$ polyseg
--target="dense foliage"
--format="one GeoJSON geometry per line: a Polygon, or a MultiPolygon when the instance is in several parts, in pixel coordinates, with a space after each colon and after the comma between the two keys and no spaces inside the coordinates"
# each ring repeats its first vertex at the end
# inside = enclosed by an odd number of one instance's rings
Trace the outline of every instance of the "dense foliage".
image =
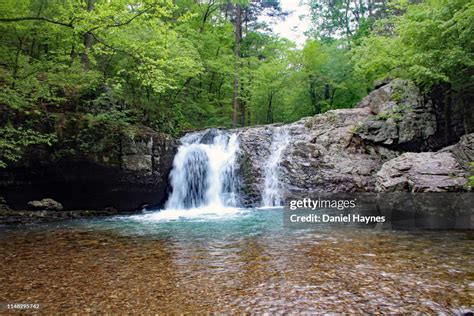
{"type": "Polygon", "coordinates": [[[304,47],[298,47],[289,40],[274,35],[262,17],[267,16],[274,20],[284,19],[286,14],[276,0],[5,0],[0,2],[0,134],[0,166],[18,159],[25,148],[34,144],[49,144],[61,138],[61,128],[70,116],[79,121],[78,126],[100,126],[111,131],[132,125],[145,125],[177,136],[186,130],[214,126],[236,126],[290,121],[332,109],[354,106],[373,86],[374,80],[397,76],[409,78],[424,86],[446,81],[461,90],[472,88],[474,6],[469,0],[434,0],[413,4],[401,1],[391,2],[306,0],[314,26],[304,47]]]}
{"type": "Polygon", "coordinates": [[[474,61],[474,2],[467,0],[431,0],[415,5],[410,5],[406,3],[399,3],[393,8],[405,14],[399,16],[394,15],[387,19],[379,21],[371,35],[363,39],[361,45],[355,49],[354,60],[357,70],[370,80],[386,77],[404,77],[413,80],[421,86],[429,87],[438,83],[448,83],[458,90],[472,89],[474,72],[473,73],[474,61]]]}

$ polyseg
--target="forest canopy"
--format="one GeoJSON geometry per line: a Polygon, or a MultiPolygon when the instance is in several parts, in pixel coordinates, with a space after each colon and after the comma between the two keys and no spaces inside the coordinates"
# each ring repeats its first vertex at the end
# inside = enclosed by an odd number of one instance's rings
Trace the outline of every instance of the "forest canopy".
{"type": "Polygon", "coordinates": [[[144,125],[176,136],[188,130],[214,126],[228,127],[292,121],[332,109],[352,107],[372,89],[376,83],[395,76],[410,79],[425,89],[443,82],[461,92],[472,89],[473,77],[474,2],[467,0],[386,1],[360,0],[305,0],[312,23],[306,43],[301,47],[287,39],[275,35],[266,20],[283,20],[288,15],[276,0],[5,0],[0,2],[0,111],[0,146],[4,160],[16,160],[21,154],[21,149],[32,144],[49,144],[61,137],[60,128],[65,118],[73,117],[85,126],[97,124],[114,128],[132,125],[144,125]],[[45,116],[55,122],[54,133],[38,127],[45,116]]]}

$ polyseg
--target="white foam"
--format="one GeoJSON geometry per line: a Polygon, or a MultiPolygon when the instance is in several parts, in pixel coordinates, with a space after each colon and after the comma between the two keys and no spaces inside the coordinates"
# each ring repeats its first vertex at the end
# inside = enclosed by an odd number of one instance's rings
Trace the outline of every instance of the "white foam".
{"type": "Polygon", "coordinates": [[[249,210],[239,208],[207,206],[206,207],[187,209],[168,209],[156,211],[149,213],[130,216],[129,218],[133,220],[145,222],[162,222],[184,220],[204,221],[211,220],[213,221],[223,219],[228,219],[246,212],[249,210]]]}
{"type": "Polygon", "coordinates": [[[239,150],[238,134],[229,134],[219,131],[210,144],[204,144],[200,143],[203,133],[186,135],[183,139],[183,144],[179,147],[178,152],[174,159],[173,165],[173,169],[170,175],[171,185],[173,190],[165,206],[166,210],[175,210],[202,208],[202,207],[220,209],[228,207],[236,207],[238,203],[236,183],[237,185],[237,177],[235,170],[237,166],[236,157],[239,150]]]}

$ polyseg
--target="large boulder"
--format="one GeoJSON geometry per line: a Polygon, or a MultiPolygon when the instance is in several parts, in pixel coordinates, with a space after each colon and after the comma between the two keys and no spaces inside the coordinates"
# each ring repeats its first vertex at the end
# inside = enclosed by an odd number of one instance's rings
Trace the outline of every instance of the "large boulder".
{"type": "Polygon", "coordinates": [[[62,204],[50,198],[44,198],[46,199],[31,201],[27,203],[28,207],[32,210],[40,211],[45,210],[60,211],[64,210],[62,204]]]}
{"type": "MultiPolygon", "coordinates": [[[[397,86],[404,85],[404,81],[397,80],[393,82],[387,82],[378,88],[367,95],[357,106],[359,108],[363,108],[368,107],[373,114],[380,114],[392,110],[397,104],[393,95],[395,90],[397,86]]],[[[411,98],[418,96],[418,91],[411,91],[411,98]]]]}
{"type": "Polygon", "coordinates": [[[453,154],[448,152],[426,152],[424,153],[405,153],[398,157],[386,162],[376,176],[376,186],[378,191],[385,192],[403,191],[416,192],[447,192],[460,191],[464,190],[467,183],[467,176],[465,171],[461,166],[453,154]]]}
{"type": "Polygon", "coordinates": [[[464,169],[469,170],[470,168],[470,163],[474,161],[474,133],[473,133],[462,136],[459,142],[451,146],[445,148],[440,151],[445,152],[449,152],[453,154],[460,163],[464,169]]]}
{"type": "Polygon", "coordinates": [[[429,149],[429,138],[436,134],[437,122],[436,112],[431,101],[426,99],[415,85],[408,81],[397,79],[374,91],[361,101],[358,107],[366,107],[370,109],[372,116],[368,117],[359,127],[358,133],[362,139],[387,146],[393,149],[418,151],[429,149]]]}
{"type": "Polygon", "coordinates": [[[372,115],[359,125],[358,135],[363,139],[395,150],[417,152],[437,150],[457,142],[469,127],[468,122],[465,118],[470,111],[465,103],[452,97],[446,90],[440,91],[439,87],[433,89],[432,93],[428,94],[422,93],[411,81],[395,79],[372,92],[358,104],[358,108],[369,108],[372,115]]]}
{"type": "Polygon", "coordinates": [[[467,177],[471,174],[470,161],[474,160],[474,133],[462,137],[457,144],[447,147],[437,152],[411,153],[406,153],[385,163],[377,174],[376,179],[376,187],[381,196],[379,203],[382,208],[392,220],[403,219],[403,223],[409,222],[419,228],[430,228],[451,229],[455,228],[470,229],[474,228],[474,222],[472,216],[474,209],[474,195],[469,190],[467,177]]]}
{"type": "Polygon", "coordinates": [[[405,153],[385,163],[377,174],[376,179],[376,183],[377,191],[384,192],[402,191],[415,192],[442,192],[465,191],[467,188],[468,177],[471,171],[470,163],[474,160],[474,133],[462,136],[459,142],[451,146],[444,148],[437,152],[411,153],[405,153]]]}

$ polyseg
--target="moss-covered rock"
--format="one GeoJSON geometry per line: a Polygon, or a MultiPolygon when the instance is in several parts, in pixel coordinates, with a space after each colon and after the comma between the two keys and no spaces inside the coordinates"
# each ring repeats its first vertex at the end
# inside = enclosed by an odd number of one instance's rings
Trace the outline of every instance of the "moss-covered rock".
{"type": "Polygon", "coordinates": [[[5,169],[0,169],[0,189],[8,204],[16,209],[25,209],[28,201],[50,197],[64,205],[65,210],[84,209],[100,209],[111,205],[119,210],[128,210],[139,209],[142,204],[159,205],[164,202],[168,186],[168,175],[171,169],[178,142],[168,135],[158,132],[146,127],[127,124],[118,125],[105,122],[96,122],[79,115],[71,115],[67,117],[56,118],[55,125],[58,141],[52,146],[34,146],[28,149],[21,160],[11,164],[5,169]]]}

